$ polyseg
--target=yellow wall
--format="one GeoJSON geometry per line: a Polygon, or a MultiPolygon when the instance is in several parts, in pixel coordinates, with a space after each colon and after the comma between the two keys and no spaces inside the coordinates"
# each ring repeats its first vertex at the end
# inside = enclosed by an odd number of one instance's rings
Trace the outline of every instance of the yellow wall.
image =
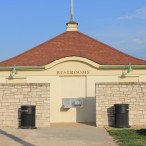
{"type": "Polygon", "coordinates": [[[142,82],[146,82],[146,75],[143,75],[139,76],[139,81],[142,82]]]}
{"type": "Polygon", "coordinates": [[[6,81],[5,77],[0,77],[0,83],[6,83],[6,81]]]}

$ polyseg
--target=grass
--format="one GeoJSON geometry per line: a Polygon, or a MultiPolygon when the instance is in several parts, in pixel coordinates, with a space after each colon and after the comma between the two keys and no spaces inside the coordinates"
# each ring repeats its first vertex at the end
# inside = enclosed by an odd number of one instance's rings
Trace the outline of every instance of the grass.
{"type": "Polygon", "coordinates": [[[146,129],[135,130],[131,129],[125,129],[123,130],[108,130],[109,134],[113,137],[120,146],[146,146],[146,129]]]}

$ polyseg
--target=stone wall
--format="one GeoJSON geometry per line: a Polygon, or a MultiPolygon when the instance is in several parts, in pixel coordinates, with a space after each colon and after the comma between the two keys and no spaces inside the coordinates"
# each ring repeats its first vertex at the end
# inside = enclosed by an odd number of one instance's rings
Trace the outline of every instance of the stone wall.
{"type": "Polygon", "coordinates": [[[19,122],[18,117],[18,110],[21,106],[22,105],[36,105],[36,126],[39,127],[45,127],[50,126],[50,97],[49,99],[50,93],[50,88],[49,84],[0,84],[0,126],[3,127],[18,127],[19,122]]]}
{"type": "Polygon", "coordinates": [[[98,83],[100,84],[96,84],[96,122],[97,126],[113,126],[114,124],[114,104],[119,104],[124,103],[129,104],[130,108],[129,109],[129,122],[131,126],[146,126],[146,83],[98,83]]]}

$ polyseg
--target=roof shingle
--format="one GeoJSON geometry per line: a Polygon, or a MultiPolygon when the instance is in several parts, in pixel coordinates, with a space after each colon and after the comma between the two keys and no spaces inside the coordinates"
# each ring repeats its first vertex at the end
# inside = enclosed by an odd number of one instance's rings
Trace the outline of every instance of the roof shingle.
{"type": "Polygon", "coordinates": [[[56,60],[66,57],[70,57],[74,56],[86,58],[95,62],[102,65],[127,65],[130,63],[133,65],[146,65],[146,61],[136,58],[121,52],[111,47],[92,38],[84,34],[77,31],[73,31],[69,32],[64,32],[64,33],[33,48],[17,56],[2,62],[0,62],[0,67],[17,65],[15,66],[41,66],[46,65],[56,60]]]}

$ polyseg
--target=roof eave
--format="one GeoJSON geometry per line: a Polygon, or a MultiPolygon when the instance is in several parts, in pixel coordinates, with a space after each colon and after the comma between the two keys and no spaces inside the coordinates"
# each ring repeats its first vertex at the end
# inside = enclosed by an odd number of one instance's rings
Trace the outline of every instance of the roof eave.
{"type": "MultiPolygon", "coordinates": [[[[128,69],[129,65],[99,65],[101,66],[97,67],[97,69],[102,70],[119,70],[123,69],[121,70],[128,69]]],[[[15,66],[15,69],[19,71],[38,71],[45,70],[45,66],[15,66]]],[[[131,65],[132,69],[139,70],[146,70],[146,65],[131,65]]],[[[10,66],[6,67],[0,67],[0,71],[10,71],[12,70],[14,66],[10,66]]]]}
{"type": "MultiPolygon", "coordinates": [[[[129,65],[104,65],[100,65],[98,69],[103,70],[119,70],[124,69],[122,70],[127,69],[128,69],[129,65]]],[[[146,70],[146,65],[130,65],[132,68],[132,69],[141,70],[146,70]]]]}
{"type": "MultiPolygon", "coordinates": [[[[15,69],[21,71],[35,71],[44,70],[45,68],[45,66],[15,66],[15,69]]],[[[14,66],[9,66],[5,67],[0,67],[0,71],[11,71],[12,70],[14,66]]]]}

